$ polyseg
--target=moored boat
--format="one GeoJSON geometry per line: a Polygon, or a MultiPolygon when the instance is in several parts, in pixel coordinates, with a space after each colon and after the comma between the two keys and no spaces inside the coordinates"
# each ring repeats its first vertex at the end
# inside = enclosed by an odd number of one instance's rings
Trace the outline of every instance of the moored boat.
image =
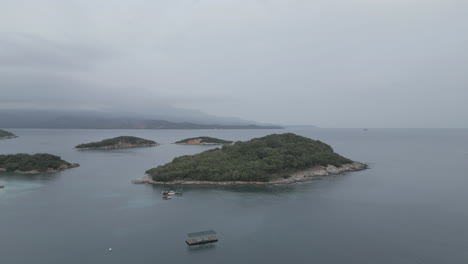
{"type": "Polygon", "coordinates": [[[183,192],[178,192],[171,190],[169,191],[162,191],[162,194],[165,195],[181,195],[182,193],[183,192]]]}

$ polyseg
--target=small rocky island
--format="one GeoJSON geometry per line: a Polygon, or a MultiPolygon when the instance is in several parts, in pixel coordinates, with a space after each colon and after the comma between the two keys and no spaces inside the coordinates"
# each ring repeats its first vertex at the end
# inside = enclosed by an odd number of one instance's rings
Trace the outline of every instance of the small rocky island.
{"type": "Polygon", "coordinates": [[[200,137],[190,138],[186,139],[175,142],[175,144],[198,145],[213,145],[232,144],[233,142],[234,141],[229,141],[216,138],[203,136],[204,137],[200,137]]]}
{"type": "Polygon", "coordinates": [[[130,136],[121,136],[113,138],[107,139],[98,142],[94,142],[77,145],[75,148],[78,149],[102,149],[106,150],[115,149],[125,148],[144,147],[149,147],[158,146],[159,144],[154,141],[136,137],[130,136]]]}
{"type": "Polygon", "coordinates": [[[74,163],[70,163],[61,159],[59,156],[49,154],[45,154],[20,154],[0,155],[0,172],[12,172],[29,174],[48,173],[52,173],[79,166],[79,164],[74,163]]]}
{"type": "Polygon", "coordinates": [[[0,129],[0,139],[8,139],[15,138],[18,137],[14,134],[10,132],[0,129]]]}
{"type": "Polygon", "coordinates": [[[134,183],[167,184],[280,184],[307,181],[322,176],[366,169],[368,165],[356,162],[335,153],[331,147],[323,142],[296,135],[292,133],[285,134],[274,134],[260,138],[256,138],[246,142],[238,142],[232,145],[225,145],[221,148],[212,149],[198,154],[178,157],[169,163],[146,171],[146,176],[141,179],[134,180],[134,183]]]}

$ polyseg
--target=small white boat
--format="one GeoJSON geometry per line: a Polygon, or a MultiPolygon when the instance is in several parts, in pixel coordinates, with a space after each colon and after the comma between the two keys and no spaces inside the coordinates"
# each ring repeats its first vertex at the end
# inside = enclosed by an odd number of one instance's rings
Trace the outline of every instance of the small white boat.
{"type": "Polygon", "coordinates": [[[183,193],[181,192],[176,192],[172,190],[170,191],[162,191],[163,197],[164,198],[167,196],[180,195],[183,193]]]}

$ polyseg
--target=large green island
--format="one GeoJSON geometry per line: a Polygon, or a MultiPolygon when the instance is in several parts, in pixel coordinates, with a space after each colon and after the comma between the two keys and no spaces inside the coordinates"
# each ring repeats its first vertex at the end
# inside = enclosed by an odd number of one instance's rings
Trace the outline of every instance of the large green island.
{"type": "Polygon", "coordinates": [[[203,136],[201,137],[189,138],[175,142],[175,144],[197,145],[214,145],[231,144],[234,142],[232,141],[224,140],[216,138],[203,136]]]}
{"type": "Polygon", "coordinates": [[[48,154],[40,153],[42,154],[18,154],[0,155],[0,172],[11,172],[31,174],[46,173],[52,173],[79,166],[79,164],[74,163],[70,163],[61,159],[59,156],[48,154]]]}
{"type": "Polygon", "coordinates": [[[6,139],[15,138],[18,137],[14,134],[10,132],[0,129],[0,139],[6,139]]]}
{"type": "Polygon", "coordinates": [[[158,146],[159,144],[154,141],[136,137],[130,136],[121,136],[113,138],[107,139],[98,142],[94,142],[77,145],[75,148],[78,149],[102,149],[106,150],[113,149],[127,148],[142,147],[149,147],[158,146]]]}
{"type": "Polygon", "coordinates": [[[298,182],[310,180],[319,176],[366,169],[368,165],[356,162],[335,153],[331,147],[323,142],[296,135],[291,133],[285,134],[275,134],[242,142],[237,142],[232,145],[225,145],[221,148],[212,149],[198,154],[178,157],[169,163],[146,171],[146,176],[133,182],[135,183],[166,184],[277,184],[298,182]]]}

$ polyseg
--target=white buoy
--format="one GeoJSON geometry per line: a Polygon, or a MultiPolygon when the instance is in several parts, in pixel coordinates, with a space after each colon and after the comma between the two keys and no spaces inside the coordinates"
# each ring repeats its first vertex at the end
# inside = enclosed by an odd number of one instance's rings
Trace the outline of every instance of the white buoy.
{"type": "Polygon", "coordinates": [[[109,248],[109,251],[112,251],[112,248],[109,248]]]}

